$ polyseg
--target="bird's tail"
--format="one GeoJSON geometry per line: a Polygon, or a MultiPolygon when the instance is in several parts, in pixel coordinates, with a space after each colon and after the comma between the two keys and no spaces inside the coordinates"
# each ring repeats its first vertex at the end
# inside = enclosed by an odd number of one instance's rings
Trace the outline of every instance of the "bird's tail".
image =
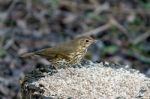
{"type": "Polygon", "coordinates": [[[36,54],[33,52],[29,52],[31,53],[25,53],[21,55],[22,58],[26,58],[34,56],[36,54]]]}

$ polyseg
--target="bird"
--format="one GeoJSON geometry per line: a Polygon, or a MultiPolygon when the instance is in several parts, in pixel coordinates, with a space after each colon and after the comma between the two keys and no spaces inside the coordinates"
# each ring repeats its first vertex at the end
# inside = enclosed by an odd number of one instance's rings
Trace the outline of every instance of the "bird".
{"type": "Polygon", "coordinates": [[[55,69],[57,69],[61,67],[62,66],[66,68],[70,66],[71,65],[72,65],[80,63],[82,59],[83,59],[86,54],[87,50],[90,45],[96,41],[93,37],[89,36],[86,36],[82,37],[78,37],[74,39],[61,44],[55,46],[50,48],[46,48],[33,52],[25,53],[22,55],[20,56],[24,58],[25,57],[30,57],[36,55],[37,55],[46,59],[51,63],[51,65],[55,67],[55,69]]]}

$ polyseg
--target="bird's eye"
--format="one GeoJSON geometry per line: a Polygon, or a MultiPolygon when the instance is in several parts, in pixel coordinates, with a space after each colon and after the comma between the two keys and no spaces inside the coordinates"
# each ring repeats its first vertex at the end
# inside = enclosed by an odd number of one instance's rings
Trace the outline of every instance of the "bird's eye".
{"type": "Polygon", "coordinates": [[[86,40],[86,42],[89,42],[89,40],[86,40]]]}

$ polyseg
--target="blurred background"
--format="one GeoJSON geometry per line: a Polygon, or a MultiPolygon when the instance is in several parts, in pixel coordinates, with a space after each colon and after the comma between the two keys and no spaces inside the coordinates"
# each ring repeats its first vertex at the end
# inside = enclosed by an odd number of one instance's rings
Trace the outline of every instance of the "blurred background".
{"type": "Polygon", "coordinates": [[[95,62],[106,61],[119,64],[128,65],[132,68],[136,69],[150,77],[150,0],[0,0],[0,99],[20,99],[20,94],[19,79],[24,76],[24,73],[31,71],[35,67],[44,64],[48,64],[48,62],[42,58],[26,59],[22,59],[18,57],[23,53],[38,50],[40,49],[54,46],[62,42],[72,39],[77,36],[86,35],[91,35],[98,39],[98,42],[94,44],[90,47],[88,52],[86,58],[95,62]]]}

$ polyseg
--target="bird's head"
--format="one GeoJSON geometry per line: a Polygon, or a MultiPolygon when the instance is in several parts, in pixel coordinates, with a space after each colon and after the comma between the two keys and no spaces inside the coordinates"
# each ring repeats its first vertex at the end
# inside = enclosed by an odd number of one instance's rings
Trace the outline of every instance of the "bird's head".
{"type": "Polygon", "coordinates": [[[80,37],[75,39],[75,40],[79,47],[80,46],[82,48],[83,48],[87,49],[90,45],[96,41],[93,37],[89,36],[84,36],[86,37],[80,37]]]}

